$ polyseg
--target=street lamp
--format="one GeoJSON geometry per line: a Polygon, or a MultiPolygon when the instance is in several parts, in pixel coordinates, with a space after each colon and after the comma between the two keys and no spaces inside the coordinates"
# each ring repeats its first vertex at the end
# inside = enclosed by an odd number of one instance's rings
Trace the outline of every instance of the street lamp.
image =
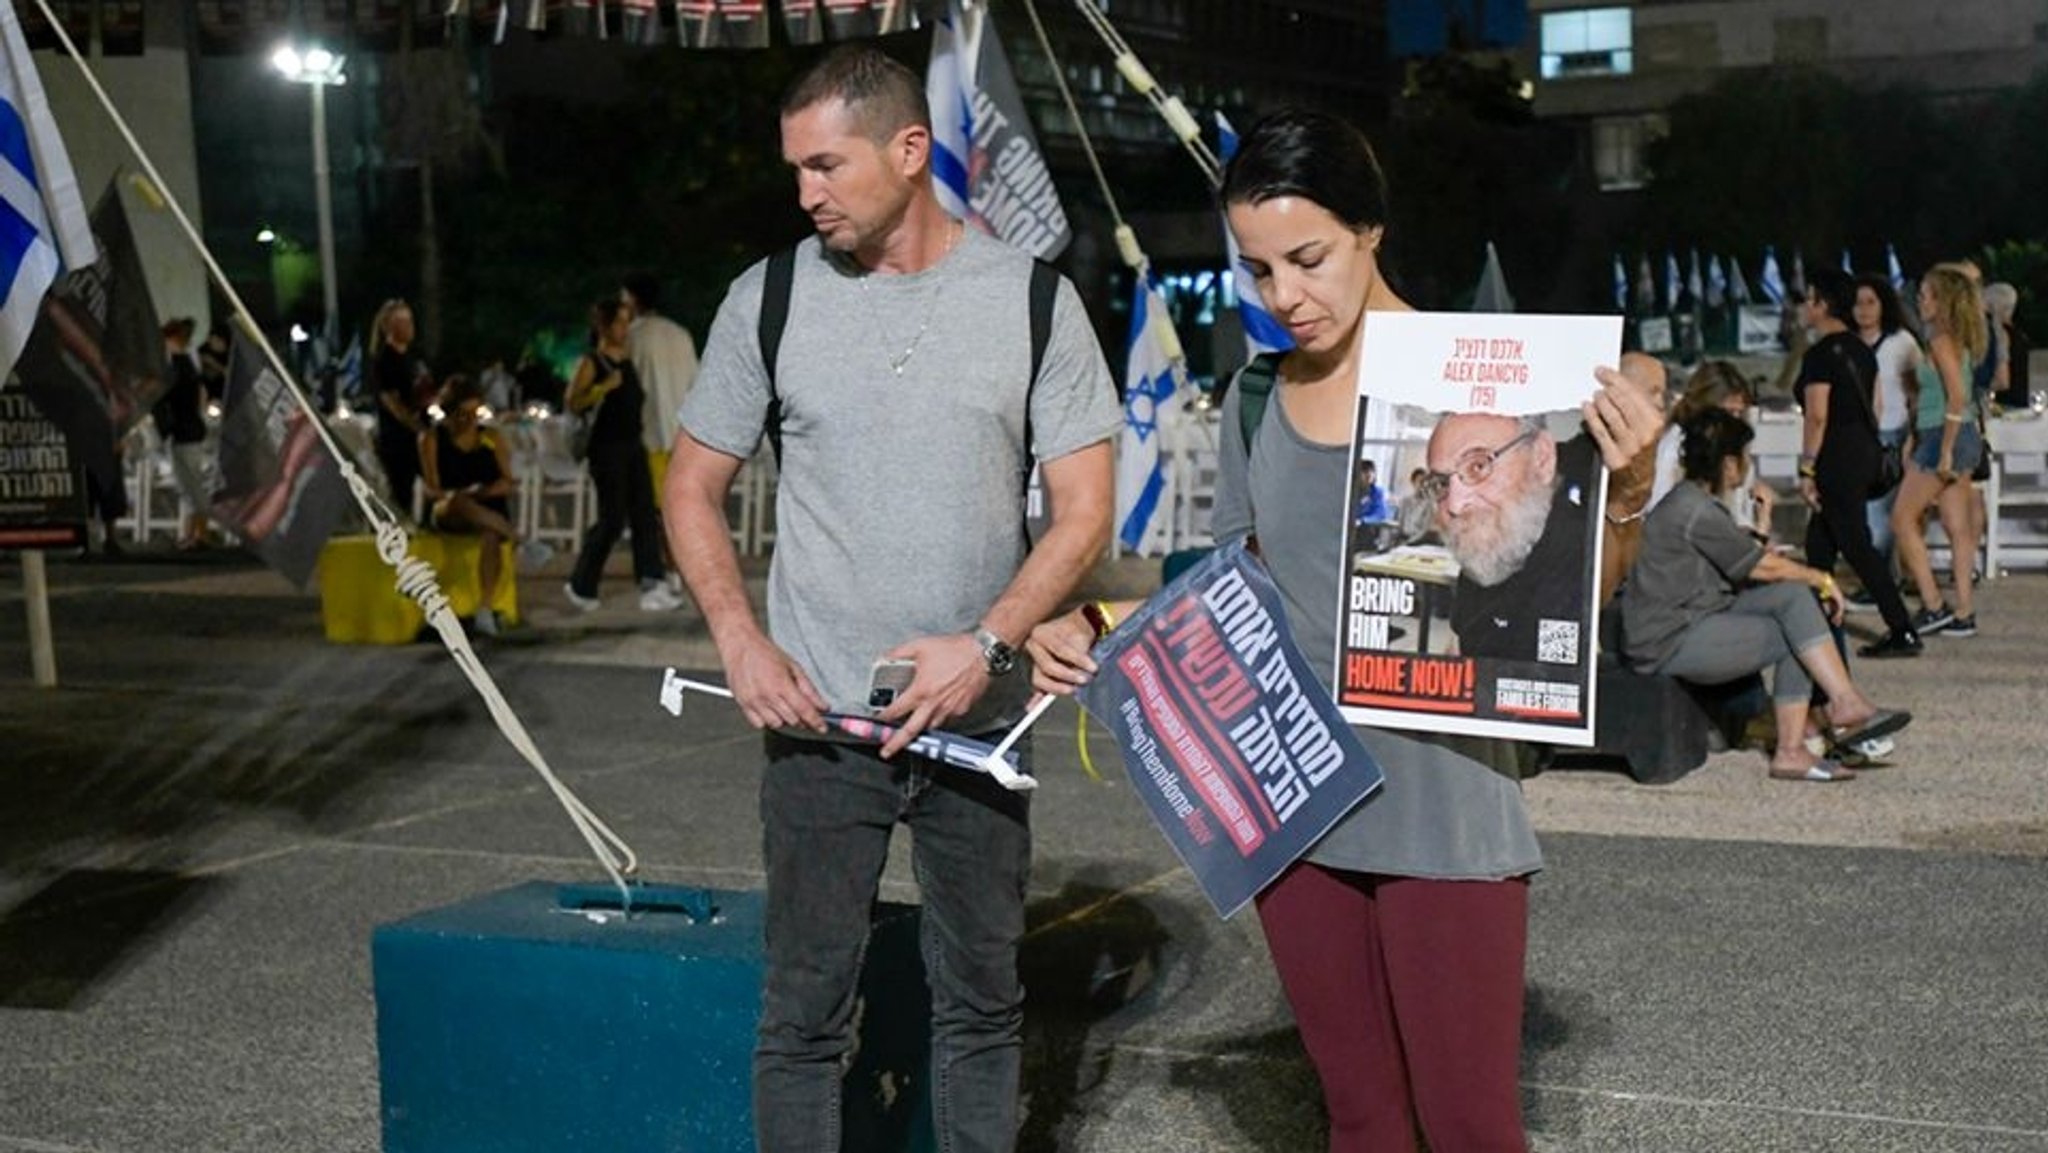
{"type": "Polygon", "coordinates": [[[288,44],[278,48],[271,57],[272,66],[288,80],[312,87],[312,141],[318,227],[318,241],[323,291],[324,333],[330,350],[338,345],[338,281],[336,275],[324,89],[345,84],[345,57],[316,45],[302,51],[288,44]]]}

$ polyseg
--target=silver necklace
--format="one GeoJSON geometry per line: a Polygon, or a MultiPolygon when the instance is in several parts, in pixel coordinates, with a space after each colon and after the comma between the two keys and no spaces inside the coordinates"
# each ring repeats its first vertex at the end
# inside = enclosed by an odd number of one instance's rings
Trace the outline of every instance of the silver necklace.
{"type": "MultiPolygon", "coordinates": [[[[900,378],[919,348],[934,315],[938,292],[937,280],[935,275],[925,289],[920,322],[914,334],[898,355],[885,353],[892,374],[900,378]]],[[[939,258],[932,266],[933,271],[949,255],[964,226],[950,230],[946,244],[939,258]]],[[[886,346],[892,342],[871,299],[867,306],[878,333],[882,335],[886,346]]],[[[864,300],[869,282],[869,275],[862,275],[860,282],[864,300]]]]}

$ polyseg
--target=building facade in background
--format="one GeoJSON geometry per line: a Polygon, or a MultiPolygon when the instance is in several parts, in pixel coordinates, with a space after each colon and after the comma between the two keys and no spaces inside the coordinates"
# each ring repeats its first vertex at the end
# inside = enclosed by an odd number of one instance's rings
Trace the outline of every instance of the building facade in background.
{"type": "Polygon", "coordinates": [[[1707,90],[1730,73],[1786,67],[1822,68],[1859,87],[1916,86],[1940,96],[1967,98],[2021,86],[2048,62],[2048,7],[2035,0],[1646,0],[1633,3],[1588,3],[1583,0],[1531,0],[1523,63],[1534,82],[1535,111],[1540,117],[1584,122],[1587,154],[1600,187],[1613,192],[1639,188],[1649,180],[1644,151],[1665,130],[1665,111],[1679,98],[1707,90]]]}

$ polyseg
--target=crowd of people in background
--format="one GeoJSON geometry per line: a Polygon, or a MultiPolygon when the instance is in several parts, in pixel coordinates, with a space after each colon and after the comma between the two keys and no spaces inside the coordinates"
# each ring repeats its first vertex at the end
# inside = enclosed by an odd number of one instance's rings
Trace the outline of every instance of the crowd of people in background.
{"type": "Polygon", "coordinates": [[[2007,284],[1986,287],[1974,262],[1936,264],[1921,277],[1910,313],[1887,278],[1824,269],[1810,276],[1799,311],[1807,340],[1791,382],[1802,422],[1797,494],[1808,515],[1799,550],[1773,535],[1774,491],[1756,476],[1750,417],[1759,397],[1734,363],[1706,360],[1691,373],[1671,409],[1641,554],[1620,598],[1626,658],[1635,669],[1713,685],[1774,668],[1770,697],[1776,732],[1768,769],[1774,778],[1821,782],[1850,780],[1855,765],[1888,755],[1911,715],[1873,704],[1855,687],[1843,614],[1876,611],[1885,630],[1855,651],[1863,659],[1917,658],[1933,635],[1963,640],[1978,632],[1974,588],[1987,515],[1979,485],[1991,468],[1987,423],[1999,404],[2030,405],[2025,336],[2011,320],[2018,294],[2007,284]],[[1928,538],[1928,522],[1938,521],[1950,553],[1947,588],[1939,580],[1928,538]],[[1838,563],[1853,573],[1857,588],[1847,593],[1835,582],[1838,563]]]}

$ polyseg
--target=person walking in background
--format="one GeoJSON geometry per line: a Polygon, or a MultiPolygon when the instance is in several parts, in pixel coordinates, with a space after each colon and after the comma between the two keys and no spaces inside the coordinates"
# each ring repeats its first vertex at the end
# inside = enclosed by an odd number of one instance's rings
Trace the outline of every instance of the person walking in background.
{"type": "Polygon", "coordinates": [[[684,603],[665,583],[661,521],[654,499],[653,482],[643,442],[644,389],[628,349],[632,310],[617,296],[599,300],[591,309],[589,350],[578,363],[565,395],[565,409],[590,421],[586,465],[598,498],[598,518],[586,531],[564,594],[576,608],[587,612],[600,607],[599,590],[606,562],[620,535],[630,530],[633,566],[640,590],[639,605],[643,611],[670,611],[684,603]]]}
{"type": "Polygon", "coordinates": [[[206,546],[207,512],[211,498],[208,476],[205,411],[208,397],[191,353],[191,339],[196,326],[191,318],[176,318],[162,326],[166,360],[166,386],[152,413],[161,439],[169,446],[173,473],[180,503],[180,532],[175,545],[179,551],[190,551],[206,546]]]}
{"type": "Polygon", "coordinates": [[[1944,263],[1929,270],[1921,279],[1918,306],[1930,343],[1909,385],[1915,417],[1909,460],[1891,519],[1900,565],[1914,582],[1923,607],[1913,622],[1917,633],[1969,637],[1976,633],[1972,573],[1977,547],[1971,478],[1986,449],[1972,392],[1975,367],[1987,353],[1986,321],[1981,296],[1965,267],[1944,263]],[[1950,547],[1954,605],[1947,603],[1935,578],[1923,523],[1930,508],[1936,508],[1950,547]]]}
{"type": "Polygon", "coordinates": [[[387,300],[376,313],[372,324],[369,373],[371,390],[377,401],[376,455],[385,475],[394,513],[411,517],[419,469],[419,439],[428,426],[420,399],[421,381],[429,373],[414,348],[416,333],[413,311],[403,299],[387,300]]]}
{"type": "MultiPolygon", "coordinates": [[[[1304,1044],[1322,1085],[1333,1153],[1414,1150],[1418,1133],[1437,1150],[1525,1150],[1519,1088],[1529,877],[1543,865],[1517,780],[1531,748],[1511,742],[1359,727],[1356,735],[1385,772],[1385,782],[1256,899],[1259,916],[1304,1044]]],[[[1292,634],[1329,692],[1350,485],[1361,329],[1368,312],[1409,309],[1388,283],[1378,261],[1388,213],[1384,178],[1369,143],[1350,125],[1322,113],[1285,110],[1250,128],[1225,173],[1222,198],[1243,259],[1268,307],[1294,338],[1251,444],[1231,414],[1222,419],[1212,531],[1220,543],[1255,535],[1278,589],[1292,634]]],[[[1662,421],[1661,373],[1641,368],[1654,385],[1602,369],[1603,388],[1582,410],[1602,460],[1617,470],[1606,499],[1607,546],[1640,527],[1662,421]]],[[[1095,670],[1088,653],[1100,626],[1135,607],[1124,603],[1071,612],[1034,628],[1028,646],[1040,691],[1069,694],[1095,670]]],[[[1243,403],[1234,382],[1221,405],[1227,415],[1243,403]]]]}
{"type": "Polygon", "coordinates": [[[510,499],[517,487],[503,439],[480,423],[484,399],[481,387],[458,373],[444,382],[439,402],[443,416],[421,439],[420,453],[429,524],[435,531],[479,534],[479,607],[473,619],[477,632],[489,636],[499,635],[499,624],[492,606],[501,573],[503,543],[516,544],[520,568],[530,571],[544,564],[553,552],[544,543],[524,541],[511,521],[510,499]]]}
{"type": "Polygon", "coordinates": [[[664,500],[670,543],[707,622],[732,691],[750,724],[768,730],[760,795],[766,887],[766,967],[754,1065],[755,1126],[761,1153],[838,1150],[841,1082],[852,1043],[861,957],[894,825],[907,825],[923,898],[924,953],[931,992],[931,1113],[938,1149],[1005,1153],[1017,1144],[1024,993],[1017,966],[1030,861],[1029,794],[907,751],[916,734],[941,727],[973,737],[1003,733],[1020,718],[1029,692],[1013,646],[1068,596],[1108,544],[1113,502],[1113,440],[1123,423],[1113,384],[1076,289],[1020,252],[948,216],[933,193],[931,120],[921,78],[869,45],[838,48],[797,81],[782,103],[782,148],[817,236],[738,277],[717,313],[698,380],[684,403],[664,500]],[[749,603],[723,509],[735,476],[765,438],[771,401],[778,402],[781,468],[765,633],[749,603]],[[873,668],[879,660],[911,661],[914,677],[878,718],[901,728],[881,747],[827,739],[823,712],[867,713],[873,668]],[[764,362],[760,328],[772,266],[788,272],[787,326],[773,358],[764,362]],[[1038,463],[1052,519],[1035,546],[1023,534],[1026,477],[1038,463]],[[1048,322],[1036,356],[1033,312],[1048,322]]]}
{"type": "MultiPolygon", "coordinates": [[[[677,429],[677,415],[699,369],[695,342],[689,330],[661,312],[660,283],[649,273],[628,275],[621,290],[634,315],[628,338],[633,362],[647,396],[643,412],[643,439],[651,460],[665,466],[677,429]]],[[[680,592],[680,578],[664,541],[664,562],[669,570],[668,580],[672,591],[680,592]]],[[[657,468],[654,475],[659,479],[663,469],[657,468]]],[[[659,487],[655,495],[660,505],[659,487]]]]}
{"type": "Polygon", "coordinates": [[[1871,541],[1867,516],[1868,494],[1880,470],[1879,418],[1875,414],[1877,365],[1873,351],[1848,327],[1855,308],[1856,286],[1851,275],[1833,267],[1812,271],[1803,304],[1805,323],[1816,339],[1803,356],[1793,393],[1804,414],[1799,472],[1801,497],[1810,508],[1805,544],[1806,562],[1822,573],[1832,573],[1838,559],[1846,559],[1882,615],[1888,633],[1858,651],[1871,658],[1912,657],[1922,650],[1922,642],[1888,566],[1871,541]]]}
{"type": "Polygon", "coordinates": [[[621,292],[633,315],[629,333],[630,357],[639,375],[646,398],[643,413],[643,440],[650,453],[666,453],[674,442],[678,412],[699,370],[696,344],[689,330],[662,312],[660,284],[651,274],[637,273],[626,278],[621,292]]]}
{"type": "MultiPolygon", "coordinates": [[[[1881,450],[1900,454],[1911,433],[1912,415],[1907,382],[1916,369],[1922,354],[1896,290],[1887,278],[1867,273],[1857,278],[1853,321],[1856,334],[1872,351],[1877,367],[1877,382],[1874,392],[1881,450]]],[[[1874,547],[1889,566],[1893,562],[1893,535],[1889,519],[1898,494],[1896,489],[1868,502],[1866,518],[1874,547]]],[[[1845,608],[1855,612],[1875,611],[1876,603],[1868,589],[1849,594],[1845,608]]]]}

